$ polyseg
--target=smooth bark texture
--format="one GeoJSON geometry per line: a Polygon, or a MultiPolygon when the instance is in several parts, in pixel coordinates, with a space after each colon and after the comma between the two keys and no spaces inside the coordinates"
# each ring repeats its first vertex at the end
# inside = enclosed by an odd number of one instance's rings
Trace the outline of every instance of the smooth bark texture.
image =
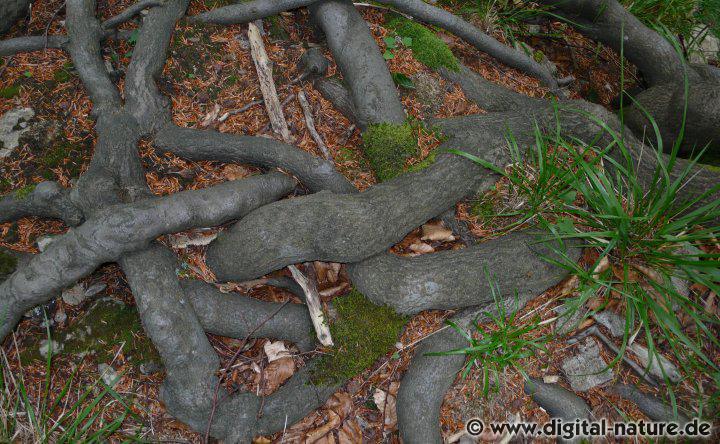
{"type": "Polygon", "coordinates": [[[41,182],[29,193],[24,196],[17,193],[12,193],[0,198],[0,223],[15,220],[23,217],[32,216],[62,219],[68,226],[75,226],[83,220],[82,212],[72,203],[69,197],[69,191],[64,189],[54,182],[41,182]]]}

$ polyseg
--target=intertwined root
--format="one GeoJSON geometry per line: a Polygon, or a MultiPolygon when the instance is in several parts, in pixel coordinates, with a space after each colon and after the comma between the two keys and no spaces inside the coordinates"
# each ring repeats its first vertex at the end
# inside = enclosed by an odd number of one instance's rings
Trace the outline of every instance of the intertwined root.
{"type": "MultiPolygon", "coordinates": [[[[242,219],[209,247],[207,261],[221,280],[249,280],[295,263],[318,260],[348,263],[350,279],[369,299],[408,314],[428,309],[449,309],[482,306],[491,301],[485,271],[499,279],[503,290],[518,289],[521,304],[562,280],[565,271],[542,260],[561,247],[538,242],[538,233],[520,233],[461,250],[405,259],[385,252],[416,227],[452,208],[456,202],[491,185],[498,176],[461,157],[442,153],[429,168],[388,180],[360,194],[330,163],[273,140],[176,127],[170,120],[170,101],[161,95],[154,81],[163,69],[175,22],[185,15],[188,0],[145,1],[100,24],[92,0],[67,0],[67,36],[15,38],[0,42],[0,55],[52,47],[67,49],[93,102],[97,136],[94,159],[73,190],[67,191],[52,183],[42,183],[22,199],[11,195],[0,200],[0,221],[31,215],[59,218],[74,228],[0,284],[0,311],[8,314],[0,328],[0,337],[6,337],[26,310],[49,299],[105,262],[118,260],[127,276],[145,329],[160,353],[168,373],[161,395],[170,412],[196,429],[231,442],[247,442],[256,434],[272,434],[320,406],[338,385],[311,385],[312,361],[281,388],[263,400],[249,393],[230,396],[218,383],[219,361],[204,332],[236,337],[270,337],[292,341],[303,351],[314,348],[309,315],[303,306],[280,305],[226,295],[207,284],[177,280],[174,255],[153,240],[160,235],[242,219]],[[295,180],[278,172],[155,199],[148,190],[137,150],[138,140],[149,137],[157,147],[188,159],[246,163],[287,170],[315,195],[279,201],[296,187],[295,180]],[[103,39],[123,36],[113,28],[148,7],[125,79],[123,97],[109,78],[99,50],[103,39]]],[[[190,18],[195,21],[224,24],[242,23],[308,5],[314,22],[324,33],[346,85],[322,79],[316,83],[363,129],[374,124],[403,124],[406,116],[385,63],[365,22],[349,0],[257,0],[221,8],[190,18]]],[[[535,128],[554,129],[559,121],[566,135],[587,143],[611,140],[604,128],[583,114],[592,114],[614,131],[622,128],[617,118],[602,108],[583,101],[562,102],[559,108],[546,100],[529,98],[492,84],[461,65],[459,72],[440,71],[489,113],[431,122],[448,137],[442,148],[468,151],[503,169],[510,161],[506,148],[508,130],[521,147],[533,145],[535,128]]],[[[461,357],[427,357],[424,353],[459,347],[463,338],[448,328],[420,344],[398,394],[399,430],[406,442],[440,442],[439,410],[442,399],[463,361],[461,357]]],[[[546,1],[587,25],[585,32],[612,45],[621,23],[634,38],[625,50],[653,85],[662,85],[676,79],[684,64],[667,51],[667,43],[624,12],[614,0],[595,22],[587,18],[601,0],[546,1]]],[[[510,66],[536,76],[554,90],[560,83],[531,58],[499,43],[453,15],[419,0],[381,0],[403,13],[444,28],[510,66]]],[[[694,77],[690,103],[697,127],[689,132],[719,140],[716,133],[702,132],[719,116],[705,92],[716,98],[718,80],[713,70],[693,70],[707,85],[694,77]]],[[[656,158],[641,159],[643,144],[628,133],[626,141],[644,183],[652,187],[656,158]]],[[[685,192],[697,196],[717,183],[718,173],[696,166],[685,192]]],[[[652,87],[641,100],[665,110],[677,101],[676,91],[661,100],[652,99],[652,87]]],[[[471,308],[454,319],[465,327],[480,311],[471,308]]],[[[565,254],[576,259],[580,250],[567,244],[565,254]]],[[[688,164],[679,160],[674,175],[688,164]]],[[[718,199],[717,192],[700,203],[718,199]]]]}

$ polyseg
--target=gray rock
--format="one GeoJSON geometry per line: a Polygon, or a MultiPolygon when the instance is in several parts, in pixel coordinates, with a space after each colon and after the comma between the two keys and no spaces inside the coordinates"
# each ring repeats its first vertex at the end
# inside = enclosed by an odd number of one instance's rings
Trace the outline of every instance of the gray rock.
{"type": "Polygon", "coordinates": [[[85,290],[82,284],[77,284],[71,288],[65,289],[62,293],[62,298],[65,303],[72,306],[76,306],[81,304],[86,298],[85,290]]]}
{"type": "MultiPolygon", "coordinates": [[[[652,356],[652,363],[647,372],[661,380],[666,376],[674,383],[678,382],[682,377],[676,366],[664,357],[658,353],[652,356]],[[663,374],[663,368],[664,370],[665,376],[663,374]]],[[[651,358],[647,349],[639,344],[634,343],[628,346],[628,348],[638,359],[639,363],[647,370],[651,358]]]]}
{"type": "Polygon", "coordinates": [[[61,352],[63,348],[63,344],[58,342],[51,339],[45,339],[40,342],[39,352],[42,357],[47,358],[48,353],[55,355],[61,352]]]}
{"type": "Polygon", "coordinates": [[[570,308],[568,302],[553,309],[558,315],[558,318],[555,323],[555,331],[559,334],[564,335],[574,330],[584,318],[588,311],[583,307],[579,308],[572,313],[566,314],[566,313],[570,308]]]}
{"type": "Polygon", "coordinates": [[[625,329],[625,320],[615,313],[608,310],[606,310],[601,312],[593,314],[592,316],[594,320],[604,327],[608,329],[611,335],[615,337],[620,337],[624,335],[625,329]]]}
{"type": "Polygon", "coordinates": [[[6,157],[10,155],[14,149],[18,147],[19,143],[19,139],[22,134],[28,130],[29,121],[34,117],[35,113],[31,108],[16,108],[9,111],[0,117],[0,158],[6,157]]]}
{"type": "Polygon", "coordinates": [[[154,361],[143,362],[145,363],[140,364],[139,368],[140,372],[144,375],[151,375],[159,372],[163,370],[163,366],[160,362],[154,361]]]}
{"type": "Polygon", "coordinates": [[[101,362],[98,366],[98,371],[104,383],[109,386],[112,387],[120,380],[120,376],[113,367],[109,365],[101,362]]]}
{"type": "Polygon", "coordinates": [[[600,354],[600,349],[596,341],[592,338],[587,337],[584,342],[578,344],[578,354],[564,360],[561,366],[564,374],[568,379],[573,390],[583,392],[612,380],[613,374],[600,354]]]}
{"type": "Polygon", "coordinates": [[[45,251],[49,245],[59,237],[60,236],[54,235],[45,235],[47,236],[42,236],[37,239],[36,244],[38,249],[41,253],[45,251]]]}

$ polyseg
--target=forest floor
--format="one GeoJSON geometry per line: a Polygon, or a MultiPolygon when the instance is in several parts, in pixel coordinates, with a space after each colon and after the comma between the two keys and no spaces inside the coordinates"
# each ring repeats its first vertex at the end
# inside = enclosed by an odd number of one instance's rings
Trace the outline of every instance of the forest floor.
{"type": "MultiPolygon", "coordinates": [[[[52,178],[68,188],[90,162],[94,136],[90,102],[65,52],[50,50],[14,56],[0,76],[0,115],[17,107],[32,107],[38,120],[58,122],[47,135],[49,144],[24,144],[0,164],[0,193],[52,178]]],[[[216,129],[222,132],[273,137],[265,109],[258,101],[262,97],[251,57],[244,26],[211,27],[179,23],[159,87],[173,99],[173,119],[179,126],[216,129]]],[[[62,402],[70,405],[99,378],[98,364],[108,364],[120,375],[114,389],[133,411],[113,437],[119,441],[137,436],[145,440],[169,442],[201,442],[203,437],[166,413],[158,394],[164,372],[147,368],[157,358],[131,309],[123,318],[132,334],[124,335],[94,331],[103,353],[73,353],[68,347],[53,358],[49,378],[52,382],[50,400],[59,397],[66,381],[73,381],[62,402]]],[[[255,439],[259,442],[398,442],[394,399],[402,375],[413,355],[414,345],[442,327],[452,312],[430,311],[410,318],[395,348],[337,392],[326,405],[276,435],[255,439]]],[[[320,43],[311,33],[307,13],[302,10],[266,21],[266,44],[283,108],[296,146],[315,155],[322,156],[307,129],[297,95],[302,89],[307,94],[318,130],[333,157],[336,168],[362,190],[378,182],[360,149],[361,133],[307,82],[293,83],[305,40],[320,43]]],[[[542,24],[539,35],[522,37],[532,48],[539,49],[558,66],[561,76],[576,76],[569,94],[609,106],[620,91],[621,60],[613,51],[585,38],[562,23],[542,24]]],[[[484,396],[481,369],[475,367],[466,378],[459,376],[444,400],[441,421],[447,443],[457,440],[467,418],[478,417],[499,422],[518,417],[525,421],[545,422],[549,416],[523,393],[523,375],[508,368],[497,389],[484,396]]],[[[413,58],[412,49],[399,47],[388,62],[391,72],[405,74],[415,84],[413,89],[400,88],[405,109],[416,119],[474,114],[483,112],[457,88],[413,58]]],[[[158,195],[203,188],[227,180],[249,176],[260,170],[252,166],[188,161],[155,150],[149,143],[141,143],[141,153],[151,190],[158,195]]],[[[529,376],[553,380],[561,374],[560,364],[574,349],[565,336],[555,334],[554,309],[573,288],[569,279],[530,302],[519,314],[520,321],[548,321],[531,334],[550,338],[546,351],[521,360],[520,365],[529,376]]],[[[118,265],[105,265],[80,282],[84,289],[97,288],[100,292],[74,305],[61,296],[46,311],[52,337],[66,337],[73,327],[82,324],[98,298],[113,298],[132,308],[134,299],[118,265]]],[[[30,399],[40,400],[49,367],[37,351],[48,334],[42,315],[26,318],[3,348],[7,366],[14,375],[23,375],[30,399]]],[[[266,340],[253,340],[231,370],[228,386],[269,394],[302,365],[303,356],[294,353],[292,362],[267,361],[266,340]]],[[[531,96],[545,96],[548,92],[534,79],[503,66],[448,33],[440,35],[462,62],[490,80],[531,96]]],[[[468,222],[473,234],[480,240],[497,236],[508,221],[489,216],[508,203],[507,184],[501,181],[487,195],[457,204],[457,216],[468,222]]],[[[214,276],[204,263],[204,245],[219,229],[208,229],[162,237],[184,263],[180,271],[185,277],[214,282],[214,276]]],[[[0,226],[0,246],[37,254],[39,239],[68,230],[62,222],[27,218],[0,226]]],[[[581,394],[597,416],[615,420],[644,418],[635,406],[599,386],[581,394]]],[[[463,247],[449,235],[423,241],[423,228],[418,228],[392,249],[398,255],[415,255],[463,247]]],[[[352,288],[342,265],[315,263],[324,303],[348,292],[352,288]]],[[[299,301],[294,295],[271,286],[223,283],[222,289],[269,301],[299,301]]],[[[14,34],[41,34],[63,0],[37,1],[29,25],[16,27],[14,34]]],[[[360,8],[381,48],[389,31],[383,27],[385,11],[372,7],[360,8]]],[[[133,49],[133,40],[109,43],[108,52],[114,69],[123,70],[133,49]]],[[[420,151],[410,164],[421,162],[439,143],[434,134],[418,129],[420,151]]],[[[222,361],[227,362],[235,352],[240,340],[209,336],[222,361]]],[[[111,397],[94,407],[108,421],[124,413],[125,406],[111,397]]],[[[680,404],[696,406],[698,397],[690,383],[680,383],[674,390],[680,404]]],[[[106,0],[101,10],[104,17],[123,10],[132,0],[106,0]]],[[[613,368],[615,380],[638,383],[638,376],[622,364],[613,368]]],[[[191,3],[195,13],[215,6],[212,0],[191,3]]],[[[625,68],[626,87],[632,86],[637,73],[629,66],[625,68]]],[[[50,25],[50,34],[62,32],[62,24],[56,19],[50,25]]],[[[605,361],[611,362],[616,355],[601,346],[605,361]]],[[[592,251],[582,261],[593,263],[592,251]]],[[[658,390],[643,384],[648,393],[658,390]]],[[[499,30],[494,37],[506,38],[499,30]]]]}

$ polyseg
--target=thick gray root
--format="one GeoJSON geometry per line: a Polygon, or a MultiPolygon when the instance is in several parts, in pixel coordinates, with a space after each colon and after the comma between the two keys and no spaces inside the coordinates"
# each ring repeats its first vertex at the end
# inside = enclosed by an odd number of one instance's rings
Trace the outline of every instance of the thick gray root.
{"type": "Polygon", "coordinates": [[[522,300],[537,295],[554,285],[567,275],[567,270],[547,262],[544,258],[562,261],[565,257],[574,262],[579,258],[580,252],[579,248],[568,248],[543,238],[542,234],[526,232],[511,234],[464,249],[452,251],[446,251],[409,258],[384,253],[348,267],[351,280],[358,290],[376,304],[389,306],[401,314],[414,314],[424,310],[435,309],[446,310],[481,305],[492,302],[493,295],[492,288],[496,284],[504,298],[513,298],[516,294],[522,300]],[[557,249],[562,255],[555,254],[557,249]]]}
{"type": "Polygon", "coordinates": [[[474,26],[461,18],[441,8],[436,7],[421,0],[379,0],[379,3],[390,5],[399,11],[429,24],[446,30],[461,38],[479,50],[489,55],[508,66],[539,79],[552,90],[557,90],[558,82],[548,68],[538,63],[526,54],[511,47],[504,45],[495,39],[482,32],[474,26]]]}
{"type": "MultiPolygon", "coordinates": [[[[422,171],[405,174],[377,185],[362,193],[351,195],[341,195],[325,192],[278,202],[262,207],[219,236],[208,248],[207,262],[220,280],[249,280],[292,264],[316,260],[347,263],[359,262],[383,251],[398,242],[411,230],[449,209],[458,201],[479,189],[490,187],[498,179],[495,174],[459,156],[441,153],[435,163],[422,171]]],[[[451,138],[440,149],[457,149],[480,155],[490,162],[503,167],[510,161],[507,148],[506,129],[518,126],[514,134],[519,141],[529,143],[533,138],[526,128],[524,116],[504,114],[474,116],[471,122],[461,118],[439,120],[433,123],[451,138]]]]}
{"type": "Polygon", "coordinates": [[[242,2],[222,7],[193,16],[189,17],[190,20],[201,22],[226,25],[247,23],[259,19],[278,14],[282,12],[307,6],[318,0],[275,0],[271,1],[263,0],[256,0],[254,1],[242,2]]]}
{"type": "Polygon", "coordinates": [[[547,384],[531,377],[525,384],[524,390],[526,394],[531,395],[534,401],[540,406],[547,411],[552,418],[560,418],[567,422],[574,422],[575,419],[590,419],[590,408],[585,401],[572,392],[557,384],[547,384]]]}
{"type": "Polygon", "coordinates": [[[610,386],[610,391],[635,404],[649,418],[654,421],[663,422],[678,422],[682,424],[689,422],[688,418],[680,411],[676,417],[673,411],[672,407],[667,405],[655,396],[644,393],[638,388],[630,385],[619,383],[610,386]]]}
{"type": "Polygon", "coordinates": [[[319,91],[324,98],[332,103],[335,108],[339,111],[349,120],[357,125],[362,130],[366,129],[368,125],[368,121],[361,120],[349,92],[338,78],[322,78],[315,81],[313,85],[316,90],[319,91]]]}
{"type": "MultiPolygon", "coordinates": [[[[629,12],[616,0],[540,0],[541,3],[554,7],[572,22],[578,24],[577,30],[591,38],[605,44],[620,53],[622,45],[624,55],[638,67],[650,85],[656,85],[681,82],[686,71],[685,64],[671,43],[658,33],[648,28],[629,12]]],[[[689,69],[688,74],[694,74],[689,69]]]]}
{"type": "Polygon", "coordinates": [[[215,131],[184,128],[168,125],[156,134],[154,143],[157,148],[190,160],[212,160],[230,163],[248,163],[265,167],[279,167],[288,171],[298,178],[312,192],[327,190],[337,193],[352,193],[358,191],[347,179],[335,170],[333,163],[313,156],[306,152],[295,147],[267,138],[226,134],[215,131]]]}
{"type": "Polygon", "coordinates": [[[296,344],[301,351],[308,351],[313,349],[316,344],[312,323],[307,307],[302,304],[286,304],[280,309],[283,304],[267,302],[248,297],[235,294],[225,294],[219,291],[215,286],[199,281],[182,281],[182,287],[187,297],[192,304],[203,328],[207,332],[222,336],[243,339],[252,333],[251,338],[272,338],[290,341],[296,344]],[[270,319],[264,325],[253,332],[258,323],[266,319],[270,319]]]}
{"type": "Polygon", "coordinates": [[[669,152],[677,141],[683,124],[683,115],[687,106],[685,121],[683,140],[679,154],[684,157],[696,156],[707,146],[706,153],[716,160],[720,158],[720,81],[705,81],[690,83],[687,99],[685,97],[685,89],[684,84],[656,86],[642,92],[634,99],[639,103],[625,110],[625,123],[637,135],[644,135],[653,146],[659,146],[654,130],[653,123],[659,128],[665,153],[669,152]],[[650,115],[654,122],[649,121],[644,111],[650,115]]]}
{"type": "Polygon", "coordinates": [[[51,244],[43,253],[35,256],[29,264],[16,272],[0,286],[0,313],[7,314],[0,327],[0,338],[4,338],[27,310],[50,299],[63,289],[91,272],[100,264],[117,260],[122,254],[143,249],[154,239],[161,235],[200,226],[213,226],[241,217],[253,209],[278,199],[291,191],[294,186],[294,181],[280,172],[238,181],[229,182],[203,190],[181,192],[170,196],[152,199],[130,204],[113,206],[97,212],[82,225],[70,231],[51,244]]]}
{"type": "Polygon", "coordinates": [[[398,96],[397,90],[385,62],[367,25],[350,0],[323,0],[314,3],[310,8],[313,20],[323,31],[336,62],[350,91],[359,121],[370,124],[379,123],[390,123],[401,124],[406,120],[406,115],[398,96]]]}
{"type": "MultiPolygon", "coordinates": [[[[195,284],[187,286],[195,296],[187,296],[177,280],[172,253],[159,247],[132,254],[121,261],[136,299],[143,326],[157,348],[168,372],[161,391],[161,396],[169,412],[203,434],[212,414],[213,420],[209,434],[227,442],[250,442],[254,435],[278,432],[286,423],[291,425],[322,404],[338,387],[315,386],[310,383],[310,364],[298,372],[282,387],[264,400],[251,393],[231,395],[222,387],[215,398],[219,361],[204,333],[200,320],[203,316],[197,317],[192,306],[203,305],[191,300],[205,297],[209,293],[195,284]]],[[[233,333],[248,332],[265,319],[251,318],[247,327],[238,327],[233,333]]],[[[279,332],[281,318],[266,328],[265,333],[277,332],[284,340],[284,335],[279,332]]],[[[210,291],[210,305],[217,309],[217,296],[210,291]]],[[[296,328],[304,327],[310,332],[309,320],[303,325],[297,323],[296,328]]],[[[254,314],[260,315],[264,308],[257,306],[254,314]]],[[[298,319],[285,317],[286,321],[298,319]]]]}
{"type": "Polygon", "coordinates": [[[69,197],[69,191],[64,189],[54,182],[40,182],[27,196],[20,196],[16,193],[12,193],[0,198],[0,223],[15,220],[22,217],[33,216],[62,219],[68,226],[77,226],[83,219],[83,214],[71,201],[69,197]]]}
{"type": "Polygon", "coordinates": [[[0,3],[0,36],[6,32],[21,18],[29,13],[30,0],[5,0],[0,3]]]}

